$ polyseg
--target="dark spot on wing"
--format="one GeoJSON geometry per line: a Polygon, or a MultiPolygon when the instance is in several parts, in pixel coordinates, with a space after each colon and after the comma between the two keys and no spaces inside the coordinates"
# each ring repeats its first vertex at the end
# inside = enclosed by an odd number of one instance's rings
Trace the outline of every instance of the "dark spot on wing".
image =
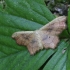
{"type": "Polygon", "coordinates": [[[29,40],[30,36],[31,35],[27,35],[23,34],[22,35],[24,39],[29,40]]]}
{"type": "Polygon", "coordinates": [[[37,42],[37,41],[33,39],[31,42],[33,44],[37,42]]]}
{"type": "Polygon", "coordinates": [[[50,24],[47,30],[47,31],[51,32],[54,28],[54,23],[52,24],[50,24]]]}
{"type": "Polygon", "coordinates": [[[53,29],[54,28],[51,28],[47,29],[47,31],[51,32],[53,29]]]}

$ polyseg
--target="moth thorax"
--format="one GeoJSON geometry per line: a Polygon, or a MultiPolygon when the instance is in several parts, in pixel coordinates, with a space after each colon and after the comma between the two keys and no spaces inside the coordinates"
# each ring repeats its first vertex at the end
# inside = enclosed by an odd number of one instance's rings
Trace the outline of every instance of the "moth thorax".
{"type": "Polygon", "coordinates": [[[41,49],[43,49],[43,45],[42,42],[41,37],[38,30],[34,32],[36,33],[35,34],[38,41],[39,47],[41,49]]]}

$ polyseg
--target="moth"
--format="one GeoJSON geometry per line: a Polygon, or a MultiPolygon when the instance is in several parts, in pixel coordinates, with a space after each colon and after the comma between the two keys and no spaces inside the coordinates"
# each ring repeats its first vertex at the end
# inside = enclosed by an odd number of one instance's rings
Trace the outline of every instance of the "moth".
{"type": "Polygon", "coordinates": [[[39,29],[40,30],[30,31],[22,31],[16,32],[12,35],[12,39],[13,38],[16,40],[17,44],[22,45],[28,46],[27,47],[31,55],[35,54],[35,53],[41,49],[45,48],[46,49],[50,48],[54,49],[57,45],[59,41],[59,37],[58,36],[66,27],[65,20],[66,22],[66,17],[65,16],[62,16],[58,17],[53,20],[39,29]]]}

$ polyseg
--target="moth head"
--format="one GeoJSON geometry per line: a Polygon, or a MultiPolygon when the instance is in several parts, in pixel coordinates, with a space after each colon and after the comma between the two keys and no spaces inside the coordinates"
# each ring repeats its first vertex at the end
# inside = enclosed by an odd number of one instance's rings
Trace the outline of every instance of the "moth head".
{"type": "Polygon", "coordinates": [[[12,38],[15,39],[19,36],[19,33],[18,35],[16,31],[14,34],[13,32],[12,38]]]}

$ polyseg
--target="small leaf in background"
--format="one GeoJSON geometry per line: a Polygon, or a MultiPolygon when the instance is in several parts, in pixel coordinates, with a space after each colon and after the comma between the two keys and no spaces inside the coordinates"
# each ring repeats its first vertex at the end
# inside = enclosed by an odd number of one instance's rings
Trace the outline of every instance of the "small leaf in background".
{"type": "MultiPolygon", "coordinates": [[[[66,70],[70,70],[70,46],[68,47],[68,51],[67,51],[67,64],[66,64],[66,70]]],[[[70,45],[70,44],[69,44],[70,45]]]]}
{"type": "Polygon", "coordinates": [[[68,10],[68,19],[67,17],[68,21],[67,19],[68,25],[67,23],[69,34],[70,32],[70,7],[68,10]]]}
{"type": "MultiPolygon", "coordinates": [[[[68,47],[68,51],[67,51],[67,64],[66,64],[66,70],[70,70],[70,46],[68,47]]],[[[70,7],[68,11],[68,30],[70,35],[70,7]]],[[[69,43],[70,43],[70,40],[69,43]]],[[[70,45],[70,44],[69,45],[70,45]]]]}

